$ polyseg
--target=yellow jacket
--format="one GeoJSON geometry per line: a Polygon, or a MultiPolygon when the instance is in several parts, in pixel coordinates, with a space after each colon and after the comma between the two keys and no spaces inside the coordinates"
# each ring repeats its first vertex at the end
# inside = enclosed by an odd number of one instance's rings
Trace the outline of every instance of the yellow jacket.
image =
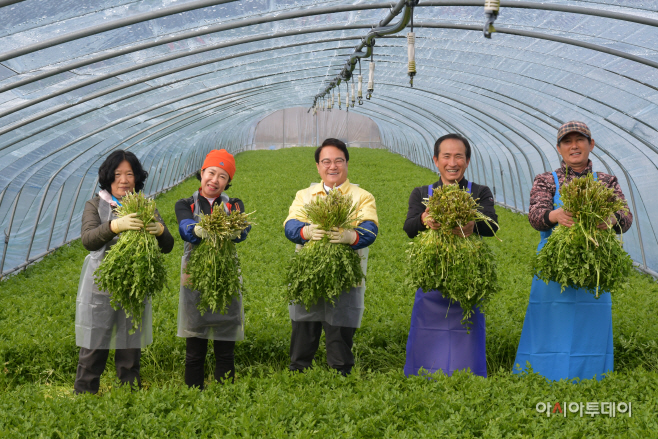
{"type": "MultiPolygon", "coordinates": [[[[374,196],[365,190],[353,184],[347,179],[340,187],[335,188],[345,194],[351,194],[355,206],[361,217],[359,223],[366,221],[372,221],[379,227],[374,196]]],[[[308,220],[302,215],[302,207],[318,195],[323,196],[327,195],[324,189],[323,183],[318,183],[297,192],[295,199],[289,209],[289,214],[284,223],[284,224],[291,219],[295,219],[302,222],[308,222],[308,220]]]]}

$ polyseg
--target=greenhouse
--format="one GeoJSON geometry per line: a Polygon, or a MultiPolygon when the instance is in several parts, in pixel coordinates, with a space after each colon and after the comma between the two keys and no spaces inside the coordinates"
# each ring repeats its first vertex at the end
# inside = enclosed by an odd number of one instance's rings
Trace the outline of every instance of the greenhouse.
{"type": "Polygon", "coordinates": [[[658,429],[658,328],[654,315],[658,300],[658,205],[653,198],[658,187],[658,0],[390,0],[0,0],[0,230],[0,410],[0,430],[15,438],[25,432],[52,437],[158,436],[389,437],[433,436],[474,437],[569,435],[650,436],[658,429]],[[616,177],[633,222],[621,238],[635,268],[624,287],[611,297],[615,369],[603,380],[545,382],[541,375],[512,373],[532,280],[530,265],[540,234],[528,224],[534,177],[560,168],[562,158],[556,144],[558,129],[569,121],[583,121],[591,130],[593,170],[616,177]],[[410,242],[402,229],[412,189],[436,182],[435,141],[447,133],[458,133],[470,142],[470,164],[463,177],[491,189],[500,227],[499,240],[489,239],[499,272],[500,289],[487,310],[486,379],[466,372],[429,378],[406,378],[402,372],[414,294],[405,278],[405,254],[410,242]],[[98,168],[116,150],[132,151],[148,174],[142,193],[153,199],[176,244],[164,259],[167,275],[164,291],[153,297],[153,343],[141,350],[142,391],[132,393],[118,386],[109,363],[100,382],[102,398],[72,395],[79,348],[76,344],[76,296],[87,251],[80,242],[86,203],[103,189],[98,168]],[[350,376],[337,378],[320,354],[317,367],[306,374],[288,375],[290,330],[285,274],[295,249],[282,228],[296,192],[319,180],[320,164],[313,151],[328,138],[340,139],[350,149],[349,178],[377,198],[379,234],[369,253],[363,324],[354,336],[355,370],[350,376]],[[234,386],[213,383],[200,394],[182,385],[186,349],[176,330],[183,246],[174,205],[200,187],[195,177],[212,150],[223,150],[236,158],[228,196],[241,198],[254,223],[248,240],[238,246],[244,280],[244,339],[235,346],[237,376],[234,386]],[[590,416],[537,414],[539,405],[596,402],[632,403],[633,413],[590,416]],[[105,414],[88,418],[85,409],[105,414]]]}

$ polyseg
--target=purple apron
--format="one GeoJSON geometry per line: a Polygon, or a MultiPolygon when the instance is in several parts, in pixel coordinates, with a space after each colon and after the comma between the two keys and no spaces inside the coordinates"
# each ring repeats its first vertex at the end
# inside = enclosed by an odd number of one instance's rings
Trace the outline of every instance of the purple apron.
{"type": "MultiPolygon", "coordinates": [[[[450,377],[454,371],[469,369],[475,375],[487,377],[485,341],[486,337],[485,316],[476,308],[471,319],[473,323],[469,334],[461,323],[462,315],[462,308],[458,301],[450,305],[450,300],[443,297],[439,291],[432,290],[425,293],[419,288],[416,292],[411,318],[411,324],[406,349],[406,359],[404,370],[405,376],[418,375],[421,368],[430,373],[440,370],[450,377]]],[[[428,188],[428,196],[432,196],[433,190],[431,184],[428,188]]],[[[468,182],[468,192],[471,193],[471,182],[468,182]]]]}

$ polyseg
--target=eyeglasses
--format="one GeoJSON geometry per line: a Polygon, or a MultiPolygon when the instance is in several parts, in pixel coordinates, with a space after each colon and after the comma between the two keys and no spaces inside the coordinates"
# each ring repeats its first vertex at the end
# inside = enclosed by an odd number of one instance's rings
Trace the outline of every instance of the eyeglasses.
{"type": "Polygon", "coordinates": [[[332,163],[338,167],[342,167],[346,162],[346,160],[342,158],[338,158],[333,161],[329,159],[324,159],[319,162],[326,168],[330,167],[332,163]]]}

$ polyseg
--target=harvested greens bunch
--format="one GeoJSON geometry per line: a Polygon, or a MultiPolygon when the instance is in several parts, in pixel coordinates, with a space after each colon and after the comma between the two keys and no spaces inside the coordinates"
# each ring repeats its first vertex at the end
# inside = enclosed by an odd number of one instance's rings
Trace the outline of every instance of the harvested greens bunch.
{"type": "Polygon", "coordinates": [[[193,290],[199,291],[200,299],[197,307],[202,315],[207,311],[225,313],[233,298],[238,296],[241,286],[241,268],[235,245],[232,240],[251,224],[249,220],[249,214],[233,211],[227,214],[222,206],[214,208],[211,214],[207,215],[201,214],[197,225],[203,228],[208,234],[209,238],[203,240],[193,251],[184,272],[189,275],[187,286],[193,290]]]}
{"type": "MultiPolygon", "coordinates": [[[[290,302],[303,304],[307,309],[318,302],[321,297],[333,304],[336,298],[341,292],[361,283],[364,276],[359,255],[348,244],[331,244],[329,236],[325,236],[319,241],[309,241],[294,255],[290,263],[287,274],[288,286],[288,298],[290,302]]],[[[344,228],[352,228],[361,218],[353,203],[352,195],[343,195],[339,190],[334,189],[325,196],[319,196],[305,205],[302,211],[305,221],[318,225],[321,230],[330,231],[333,227],[344,228]]]]}
{"type": "MultiPolygon", "coordinates": [[[[110,249],[95,273],[96,282],[100,290],[105,290],[110,294],[111,304],[115,310],[123,308],[127,316],[132,317],[133,323],[131,334],[141,326],[146,299],[161,291],[165,285],[166,275],[164,259],[155,237],[143,228],[139,230],[129,230],[121,233],[117,242],[110,249]]],[[[115,212],[118,217],[122,217],[134,213],[145,225],[156,221],[155,216],[156,207],[155,201],[145,198],[142,192],[133,192],[125,195],[121,200],[121,206],[116,207],[115,212]]]]}
{"type": "Polygon", "coordinates": [[[571,227],[557,226],[543,247],[533,259],[532,268],[535,275],[544,282],[555,281],[561,285],[561,293],[567,286],[586,289],[598,298],[600,290],[614,293],[625,283],[632,269],[632,259],[623,249],[622,245],[611,225],[610,218],[618,211],[627,209],[624,202],[615,195],[613,189],[598,181],[590,173],[574,179],[560,188],[560,192],[564,210],[572,213],[575,224],[571,227]],[[608,226],[603,230],[596,227],[603,222],[608,226]]]}
{"type": "Polygon", "coordinates": [[[462,324],[468,327],[475,306],[482,307],[498,289],[497,273],[493,255],[487,244],[477,234],[466,237],[453,234],[454,227],[463,227],[471,221],[493,221],[477,210],[478,204],[467,191],[462,189],[456,184],[439,186],[427,201],[428,213],[441,227],[437,230],[429,229],[420,233],[411,243],[408,251],[408,280],[413,289],[421,288],[425,292],[437,290],[452,303],[460,302],[463,312],[462,324]]]}

